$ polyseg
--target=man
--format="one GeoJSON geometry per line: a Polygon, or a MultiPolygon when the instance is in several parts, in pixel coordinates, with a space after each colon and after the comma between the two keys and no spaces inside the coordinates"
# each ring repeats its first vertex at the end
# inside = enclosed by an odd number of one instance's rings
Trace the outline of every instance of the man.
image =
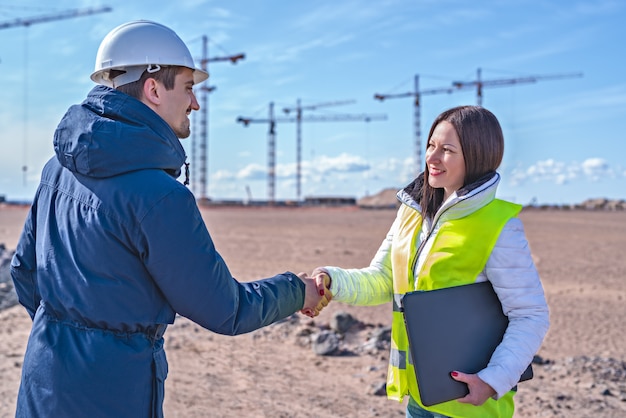
{"type": "Polygon", "coordinates": [[[47,163],[10,268],[19,300],[34,320],[24,359],[16,417],[161,417],[167,366],[163,345],[164,329],[180,314],[214,332],[231,335],[252,331],[303,309],[314,316],[328,301],[309,277],[287,273],[249,283],[237,283],[216,250],[191,192],[177,180],[186,157],[179,139],[189,136],[189,113],[200,108],[193,92],[194,84],[206,80],[209,74],[195,67],[188,48],[173,31],[155,22],[135,21],[117,27],[106,36],[99,47],[92,79],[98,84],[81,105],[72,106],[61,121],[54,135],[55,156],[47,163]]]}

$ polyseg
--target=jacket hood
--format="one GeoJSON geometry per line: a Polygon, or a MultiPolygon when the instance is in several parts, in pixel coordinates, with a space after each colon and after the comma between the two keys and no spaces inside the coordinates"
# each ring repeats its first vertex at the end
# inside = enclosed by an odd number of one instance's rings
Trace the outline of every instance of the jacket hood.
{"type": "MultiPolygon", "coordinates": [[[[425,231],[430,231],[437,222],[443,222],[450,219],[460,219],[476,211],[491,202],[496,197],[496,193],[500,180],[500,176],[497,172],[493,171],[484,175],[473,183],[465,185],[454,193],[444,202],[441,205],[433,219],[425,218],[422,227],[425,231]]],[[[424,182],[424,173],[420,173],[420,175],[407,186],[398,192],[398,200],[403,203],[422,213],[422,208],[420,204],[424,182]]]]}
{"type": "MultiPolygon", "coordinates": [[[[495,171],[486,174],[474,182],[461,188],[454,193],[443,203],[435,216],[436,220],[441,213],[446,212],[446,218],[460,218],[478,209],[492,201],[495,197],[496,191],[501,176],[495,171]]],[[[421,204],[422,190],[424,182],[424,174],[420,173],[414,181],[397,193],[397,197],[402,203],[412,207],[422,213],[421,204]]]]}
{"type": "Polygon", "coordinates": [[[185,152],[176,135],[163,119],[147,106],[135,98],[105,86],[97,86],[91,90],[84,102],[70,107],[59,124],[54,135],[54,148],[57,158],[62,165],[71,171],[90,177],[104,178],[142,169],[161,169],[178,178],[180,171],[186,157],[185,152]]]}

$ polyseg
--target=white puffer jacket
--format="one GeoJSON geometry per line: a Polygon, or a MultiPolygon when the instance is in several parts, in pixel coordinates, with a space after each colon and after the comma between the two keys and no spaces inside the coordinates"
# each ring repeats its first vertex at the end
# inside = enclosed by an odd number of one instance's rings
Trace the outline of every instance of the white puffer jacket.
{"type": "MultiPolygon", "coordinates": [[[[496,399],[502,396],[518,383],[519,377],[529,364],[541,345],[549,326],[549,312],[540,278],[534,264],[521,220],[513,217],[504,227],[482,273],[477,277],[476,282],[489,280],[500,300],[504,313],[510,320],[502,342],[496,349],[487,367],[477,374],[497,392],[496,399]]],[[[395,221],[368,268],[361,269],[345,269],[328,266],[324,268],[332,279],[331,292],[335,301],[356,305],[374,305],[389,302],[393,297],[393,283],[390,253],[396,226],[395,221]]],[[[416,278],[428,253],[441,224],[447,220],[462,218],[494,200],[500,176],[496,173],[485,182],[472,189],[452,195],[441,207],[432,221],[424,220],[418,246],[428,237],[419,255],[415,270],[416,278]]],[[[397,194],[402,203],[421,211],[421,207],[405,188],[397,194]]]]}

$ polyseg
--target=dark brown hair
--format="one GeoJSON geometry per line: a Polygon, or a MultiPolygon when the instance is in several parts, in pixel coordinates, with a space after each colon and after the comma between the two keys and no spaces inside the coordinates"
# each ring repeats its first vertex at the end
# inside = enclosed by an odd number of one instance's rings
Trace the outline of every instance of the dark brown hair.
{"type": "Polygon", "coordinates": [[[139,80],[116,87],[116,90],[120,91],[141,101],[143,94],[143,87],[146,80],[152,78],[160,82],[165,86],[166,90],[173,90],[176,76],[186,67],[176,66],[161,66],[161,70],[151,73],[150,74],[147,70],[143,72],[139,80]]]}
{"type": "MultiPolygon", "coordinates": [[[[504,139],[501,127],[495,115],[485,108],[478,106],[459,106],[445,111],[436,118],[431,127],[428,137],[428,143],[437,125],[443,121],[451,123],[459,138],[464,158],[466,172],[463,187],[475,182],[486,174],[495,171],[501,163],[504,151],[504,139]]],[[[428,179],[429,175],[427,165],[424,171],[424,179],[421,203],[424,217],[433,217],[443,202],[444,189],[440,188],[435,189],[429,185],[428,179]]]]}

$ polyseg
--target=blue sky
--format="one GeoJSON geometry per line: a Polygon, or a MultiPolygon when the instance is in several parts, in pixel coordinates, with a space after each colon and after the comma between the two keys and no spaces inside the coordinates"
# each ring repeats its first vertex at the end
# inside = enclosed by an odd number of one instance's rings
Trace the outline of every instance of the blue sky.
{"type": "MultiPolygon", "coordinates": [[[[367,196],[389,187],[401,188],[415,176],[414,104],[411,97],[374,101],[374,93],[390,95],[414,92],[414,76],[419,75],[420,91],[451,86],[453,81],[473,81],[480,67],[483,80],[512,80],[534,75],[551,76],[581,73],[583,77],[565,77],[484,89],[482,105],[494,112],[503,126],[506,146],[498,196],[524,204],[534,201],[540,204],[578,203],[588,198],[626,199],[626,3],[620,0],[573,1],[497,0],[379,0],[322,0],[317,2],[182,0],[175,2],[60,0],[55,2],[24,0],[20,2],[0,0],[0,22],[85,8],[109,6],[112,12],[0,30],[0,194],[11,200],[30,200],[36,189],[41,169],[52,153],[52,136],[57,123],[70,105],[81,102],[94,84],[89,78],[100,41],[111,28],[132,19],[153,19],[174,29],[198,59],[202,54],[201,36],[209,36],[209,59],[245,53],[246,58],[238,63],[211,62],[209,85],[216,88],[208,97],[208,168],[207,195],[214,199],[267,199],[268,123],[254,123],[247,127],[235,121],[239,116],[267,119],[269,102],[274,102],[276,115],[283,118],[282,108],[295,106],[299,98],[303,107],[350,100],[347,104],[305,110],[303,116],[350,114],[387,115],[384,121],[303,122],[302,127],[302,196],[367,196]]],[[[296,123],[278,123],[276,127],[276,199],[296,199],[296,123]]],[[[421,128],[423,138],[437,114],[456,105],[478,103],[475,89],[463,89],[450,94],[421,95],[421,128]]],[[[192,161],[191,138],[182,141],[192,161]]],[[[200,195],[198,182],[193,188],[200,195]]]]}

